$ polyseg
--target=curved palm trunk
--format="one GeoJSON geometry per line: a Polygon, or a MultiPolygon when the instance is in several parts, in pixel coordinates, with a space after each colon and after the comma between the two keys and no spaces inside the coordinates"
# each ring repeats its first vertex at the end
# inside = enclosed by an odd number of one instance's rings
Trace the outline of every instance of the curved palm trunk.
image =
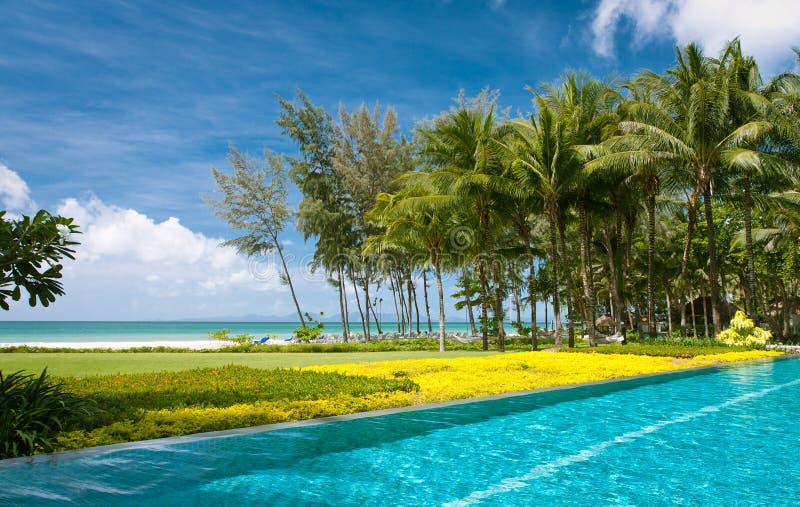
{"type": "Polygon", "coordinates": [[[554,283],[553,298],[554,328],[555,344],[556,349],[562,347],[561,329],[559,289],[560,284],[558,267],[559,261],[557,242],[557,219],[555,215],[555,210],[550,210],[550,242],[551,256],[553,268],[553,285],[554,283]]]}
{"type": "Polygon", "coordinates": [[[532,350],[537,350],[538,346],[538,329],[536,303],[536,295],[535,260],[529,239],[526,239],[526,249],[529,266],[528,289],[530,309],[531,313],[531,344],[532,350]]]}
{"type": "Polygon", "coordinates": [[[390,269],[389,273],[390,287],[392,294],[394,307],[395,311],[396,323],[397,332],[399,333],[401,331],[400,326],[400,317],[398,305],[397,300],[396,290],[394,282],[394,277],[390,269]]]}
{"type": "Polygon", "coordinates": [[[416,324],[416,331],[418,335],[421,333],[420,326],[420,315],[419,311],[417,285],[412,281],[413,296],[414,300],[414,304],[416,324]]]}
{"type": "MultiPolygon", "coordinates": [[[[680,287],[682,297],[679,298],[681,315],[681,335],[686,337],[686,307],[684,297],[688,296],[690,302],[692,297],[687,291],[687,281],[689,259],[691,250],[691,245],[697,220],[697,209],[695,195],[694,192],[687,202],[687,236],[684,246],[681,264],[680,287]]],[[[695,326],[693,320],[693,327],[695,326]]]]}
{"type": "Polygon", "coordinates": [[[443,286],[441,276],[441,271],[439,266],[438,253],[436,258],[433,262],[437,286],[437,293],[439,300],[439,352],[445,352],[445,312],[444,303],[443,286]]]}
{"type": "Polygon", "coordinates": [[[791,312],[789,295],[786,287],[786,283],[782,280],[779,280],[779,285],[782,304],[782,310],[781,314],[782,318],[782,338],[787,340],[791,338],[791,312]]]}
{"type": "Polygon", "coordinates": [[[638,332],[639,328],[636,315],[631,310],[631,296],[634,290],[631,272],[631,256],[633,232],[635,222],[634,218],[630,216],[625,216],[625,223],[624,256],[625,300],[626,311],[630,327],[634,331],[638,332]]]}
{"type": "Polygon", "coordinates": [[[585,204],[585,200],[582,195],[578,200],[579,222],[579,226],[581,233],[581,246],[580,250],[581,262],[581,271],[584,295],[584,302],[586,310],[588,331],[589,331],[589,343],[590,347],[596,346],[595,341],[595,300],[594,289],[590,274],[591,269],[590,236],[588,221],[586,215],[585,204]]]}
{"type": "Polygon", "coordinates": [[[476,264],[476,272],[477,272],[481,288],[481,322],[482,344],[482,350],[488,350],[488,295],[489,291],[485,268],[483,259],[479,259],[476,264]]]}
{"type": "Polygon", "coordinates": [[[703,192],[704,205],[706,218],[708,239],[709,261],[709,279],[712,314],[712,318],[714,330],[714,336],[718,335],[721,331],[721,327],[719,305],[719,286],[718,269],[716,251],[716,241],[711,202],[711,192],[710,183],[706,183],[703,192]]]}
{"type": "Polygon", "coordinates": [[[615,332],[619,332],[622,321],[622,301],[621,294],[619,290],[618,275],[616,257],[610,233],[607,227],[603,229],[603,240],[605,245],[608,265],[609,269],[609,279],[610,289],[613,305],[612,315],[614,322],[614,328],[615,332]]]}
{"type": "Polygon", "coordinates": [[[404,337],[406,333],[406,319],[405,300],[403,292],[403,285],[401,277],[401,273],[398,271],[395,275],[395,285],[397,289],[398,293],[400,322],[401,328],[401,333],[404,337]]]}
{"type": "Polygon", "coordinates": [[[345,289],[343,281],[342,272],[341,266],[337,266],[337,279],[339,291],[339,297],[340,313],[342,321],[342,332],[343,340],[347,343],[347,328],[344,301],[346,297],[345,289]]]}
{"type": "Polygon", "coordinates": [[[757,291],[755,277],[754,260],[752,234],[752,210],[751,181],[749,175],[745,173],[744,180],[744,216],[745,238],[747,261],[747,269],[750,316],[756,326],[759,326],[758,312],[757,291]]]}
{"type": "Polygon", "coordinates": [[[655,236],[655,193],[651,189],[647,196],[647,207],[648,221],[647,225],[648,243],[648,259],[647,292],[648,332],[650,338],[655,337],[654,306],[655,301],[654,296],[654,258],[655,236]]]}
{"type": "Polygon", "coordinates": [[[413,287],[411,277],[411,272],[410,267],[405,273],[406,280],[407,296],[407,311],[408,327],[409,335],[413,334],[413,306],[412,308],[413,300],[413,293],[412,295],[413,287]]]}
{"type": "Polygon", "coordinates": [[[344,321],[346,330],[346,334],[344,339],[345,343],[349,341],[349,337],[351,333],[351,328],[349,318],[349,305],[348,300],[346,294],[346,281],[347,277],[344,270],[344,266],[341,266],[341,272],[342,288],[344,299],[344,321]]]}
{"type": "Polygon", "coordinates": [[[369,263],[365,263],[364,269],[365,271],[364,288],[366,317],[364,326],[365,334],[365,340],[369,342],[371,338],[370,319],[370,313],[371,303],[369,293],[369,280],[370,270],[369,263]]]}
{"type": "Polygon", "coordinates": [[[491,272],[494,284],[494,299],[493,318],[496,330],[498,334],[498,351],[504,352],[504,342],[505,338],[502,300],[501,273],[499,263],[497,259],[491,235],[489,213],[488,208],[484,208],[481,214],[481,221],[483,228],[485,242],[491,268],[491,272]]]}
{"type": "Polygon", "coordinates": [[[293,300],[298,316],[300,322],[302,327],[306,327],[306,324],[300,308],[293,285],[285,260],[281,246],[276,236],[274,236],[273,239],[281,261],[287,283],[290,289],[291,296],[293,300]]]}
{"type": "Polygon", "coordinates": [[[424,300],[426,312],[427,322],[429,336],[432,332],[432,326],[428,293],[427,268],[422,271],[423,276],[424,296],[424,300]]]}
{"type": "Polygon", "coordinates": [[[372,315],[373,318],[377,329],[377,332],[380,336],[382,333],[382,328],[379,316],[378,315],[375,310],[375,305],[371,303],[370,307],[372,315]]]}
{"type": "Polygon", "coordinates": [[[567,255],[565,236],[566,224],[562,217],[558,222],[558,228],[561,251],[561,258],[563,262],[562,271],[566,287],[565,301],[567,308],[569,318],[568,325],[568,344],[569,348],[574,348],[574,301],[575,291],[573,281],[572,274],[568,268],[567,263],[568,253],[567,255]]]}
{"type": "Polygon", "coordinates": [[[366,320],[364,314],[361,304],[360,298],[358,293],[358,289],[355,277],[353,277],[352,281],[358,309],[361,319],[362,327],[363,333],[364,331],[364,336],[367,336],[366,320]]]}

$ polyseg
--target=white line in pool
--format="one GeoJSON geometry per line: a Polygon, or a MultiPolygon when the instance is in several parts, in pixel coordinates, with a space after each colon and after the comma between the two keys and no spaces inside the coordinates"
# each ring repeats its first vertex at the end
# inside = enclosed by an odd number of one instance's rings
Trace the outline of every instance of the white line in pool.
{"type": "Polygon", "coordinates": [[[671,425],[682,423],[713,413],[748,400],[761,397],[783,388],[800,384],[800,378],[793,381],[736,397],[717,405],[710,406],[685,414],[673,419],[652,424],[635,431],[625,433],[614,438],[589,447],[569,456],[562,457],[548,463],[536,466],[523,475],[505,479],[487,489],[476,491],[462,498],[442,504],[446,507],[460,507],[478,504],[483,500],[493,496],[525,488],[529,486],[531,482],[537,479],[550,476],[573,464],[587,461],[597,456],[607,449],[618,444],[627,443],[671,425]]]}

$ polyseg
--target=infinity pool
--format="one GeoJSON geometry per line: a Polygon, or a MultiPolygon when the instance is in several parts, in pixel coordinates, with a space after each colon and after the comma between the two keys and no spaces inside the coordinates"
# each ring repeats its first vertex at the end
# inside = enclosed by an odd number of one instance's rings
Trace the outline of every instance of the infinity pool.
{"type": "Polygon", "coordinates": [[[0,504],[23,505],[254,505],[589,505],[800,505],[800,360],[780,360],[749,365],[682,373],[366,418],[241,435],[201,439],[84,455],[64,455],[56,460],[31,463],[0,462],[0,504]]]}

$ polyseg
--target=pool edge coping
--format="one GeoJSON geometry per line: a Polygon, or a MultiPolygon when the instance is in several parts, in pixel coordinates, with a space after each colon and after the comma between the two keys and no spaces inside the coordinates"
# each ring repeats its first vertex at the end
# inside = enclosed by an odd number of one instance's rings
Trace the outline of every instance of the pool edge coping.
{"type": "Polygon", "coordinates": [[[332,423],[434,409],[524,396],[542,393],[641,380],[656,377],[667,377],[673,375],[697,372],[785,360],[800,360],[797,355],[787,354],[781,356],[767,357],[658,372],[572,384],[521,391],[516,391],[483,396],[450,400],[439,402],[391,408],[301,420],[191,434],[187,435],[112,444],[31,456],[25,456],[0,460],[0,470],[44,462],[54,462],[129,450],[194,442],[211,439],[232,437],[297,428],[316,426],[332,423]]]}

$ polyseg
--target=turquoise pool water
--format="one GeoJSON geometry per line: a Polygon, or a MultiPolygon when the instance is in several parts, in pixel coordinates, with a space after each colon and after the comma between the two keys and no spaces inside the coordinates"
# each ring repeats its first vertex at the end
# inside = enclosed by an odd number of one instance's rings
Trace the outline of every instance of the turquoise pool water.
{"type": "Polygon", "coordinates": [[[800,360],[793,359],[651,378],[288,429],[151,446],[14,466],[0,465],[0,504],[23,505],[226,505],[451,505],[800,505],[800,360]]]}

